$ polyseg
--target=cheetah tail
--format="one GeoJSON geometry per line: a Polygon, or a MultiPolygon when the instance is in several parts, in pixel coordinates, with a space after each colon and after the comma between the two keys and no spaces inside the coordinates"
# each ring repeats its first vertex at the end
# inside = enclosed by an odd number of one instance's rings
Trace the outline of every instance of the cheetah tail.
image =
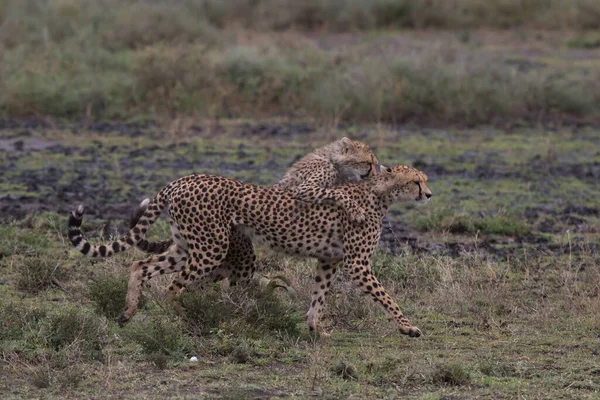
{"type": "Polygon", "coordinates": [[[68,221],[68,235],[71,242],[75,248],[85,255],[92,258],[101,257],[107,257],[119,252],[124,251],[136,245],[141,241],[149,228],[157,219],[166,205],[159,194],[151,202],[148,198],[141,204],[147,209],[138,220],[135,226],[131,228],[129,232],[117,240],[107,245],[92,245],[83,236],[81,232],[81,227],[84,211],[83,204],[74,210],[68,221]]]}
{"type": "MultiPolygon", "coordinates": [[[[149,241],[143,237],[136,245],[139,249],[147,253],[155,254],[159,254],[167,251],[169,247],[173,244],[173,240],[170,238],[166,240],[155,242],[149,241]]],[[[143,201],[137,208],[134,212],[130,218],[129,223],[129,228],[132,229],[138,222],[145,212],[147,208],[149,203],[147,201],[143,201]]]]}

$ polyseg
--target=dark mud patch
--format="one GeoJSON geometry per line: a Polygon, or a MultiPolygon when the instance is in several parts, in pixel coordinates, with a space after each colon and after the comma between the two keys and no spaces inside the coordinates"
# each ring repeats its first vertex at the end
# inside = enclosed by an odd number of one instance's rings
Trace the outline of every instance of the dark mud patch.
{"type": "Polygon", "coordinates": [[[510,237],[478,235],[481,239],[475,239],[458,235],[453,236],[451,240],[445,241],[436,241],[429,237],[424,238],[412,229],[404,222],[387,220],[384,224],[380,241],[380,247],[394,255],[400,255],[407,251],[416,254],[432,254],[459,258],[465,254],[478,254],[497,260],[512,260],[522,258],[527,254],[564,255],[570,254],[575,256],[600,251],[600,246],[594,243],[590,243],[580,238],[574,238],[571,244],[562,245],[550,242],[548,238],[539,235],[531,234],[518,237],[510,237]]]}
{"type": "Polygon", "coordinates": [[[315,127],[308,124],[300,123],[296,124],[292,123],[284,124],[255,124],[243,123],[233,131],[241,137],[256,137],[254,136],[272,138],[278,137],[281,138],[289,138],[290,136],[299,135],[305,136],[315,132],[315,127]]]}
{"type": "Polygon", "coordinates": [[[47,149],[51,147],[59,145],[59,142],[45,139],[37,137],[15,137],[11,138],[5,139],[0,139],[0,151],[4,151],[8,152],[13,151],[21,152],[26,151],[37,151],[47,149]]]}

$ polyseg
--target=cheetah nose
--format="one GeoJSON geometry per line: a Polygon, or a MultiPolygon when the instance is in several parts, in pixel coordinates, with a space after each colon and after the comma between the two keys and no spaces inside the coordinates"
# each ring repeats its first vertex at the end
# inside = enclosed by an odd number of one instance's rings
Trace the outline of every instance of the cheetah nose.
{"type": "Polygon", "coordinates": [[[425,195],[427,198],[428,199],[432,197],[432,193],[426,193],[425,195]]]}

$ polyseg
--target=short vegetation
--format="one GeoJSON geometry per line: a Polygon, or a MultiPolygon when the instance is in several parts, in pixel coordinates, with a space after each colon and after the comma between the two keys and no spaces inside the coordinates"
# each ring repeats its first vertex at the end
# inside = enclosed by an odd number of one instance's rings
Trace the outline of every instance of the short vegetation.
{"type": "MultiPolygon", "coordinates": [[[[135,1],[98,0],[1,0],[0,9],[0,113],[11,116],[44,117],[90,121],[112,119],[169,119],[179,116],[222,118],[257,116],[315,117],[332,121],[389,122],[420,121],[428,123],[479,124],[511,119],[532,119],[556,115],[596,119],[600,71],[582,60],[581,68],[567,68],[572,59],[554,62],[547,57],[531,65],[515,56],[490,52],[481,44],[477,29],[502,29],[514,27],[551,33],[565,28],[582,32],[566,38],[565,47],[594,48],[595,39],[583,30],[600,28],[600,4],[591,0],[562,1],[518,0],[364,1],[360,0],[260,1],[237,0],[135,1]],[[423,29],[441,30],[434,39],[409,33],[423,29]],[[371,39],[358,40],[358,32],[379,30],[371,39]],[[316,30],[324,37],[312,39],[305,32],[316,30]],[[456,30],[457,34],[445,34],[448,29],[456,30]]],[[[545,43],[544,33],[524,33],[522,38],[504,37],[510,41],[545,43]]]]}

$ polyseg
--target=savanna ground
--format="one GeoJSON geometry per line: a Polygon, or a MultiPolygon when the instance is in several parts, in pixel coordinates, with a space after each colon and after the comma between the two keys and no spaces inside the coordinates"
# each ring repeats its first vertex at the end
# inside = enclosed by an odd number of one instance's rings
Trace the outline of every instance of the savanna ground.
{"type": "MultiPolygon", "coordinates": [[[[598,398],[600,394],[600,135],[598,119],[600,56],[600,10],[594,1],[488,1],[418,2],[309,1],[275,8],[270,2],[229,1],[230,9],[215,1],[149,2],[0,1],[0,219],[0,395],[4,398],[352,398],[493,399],[598,398]],[[426,207],[396,206],[389,213],[373,268],[410,320],[425,332],[416,340],[400,336],[391,322],[341,274],[327,300],[324,322],[332,337],[311,338],[305,325],[314,262],[281,256],[259,247],[260,282],[244,288],[215,285],[180,296],[187,312],[178,313],[165,299],[166,278],[150,281],[141,310],[124,329],[114,322],[124,304],[129,264],[144,255],[136,250],[104,260],[90,261],[73,250],[66,237],[66,219],[71,209],[83,202],[88,211],[83,230],[95,241],[107,240],[126,230],[126,218],[136,204],[175,178],[193,172],[216,173],[267,186],[276,181],[296,158],[343,135],[370,143],[383,164],[407,163],[426,171],[434,197],[426,207]]],[[[162,218],[151,231],[151,239],[166,238],[169,226],[162,218]]]]}

